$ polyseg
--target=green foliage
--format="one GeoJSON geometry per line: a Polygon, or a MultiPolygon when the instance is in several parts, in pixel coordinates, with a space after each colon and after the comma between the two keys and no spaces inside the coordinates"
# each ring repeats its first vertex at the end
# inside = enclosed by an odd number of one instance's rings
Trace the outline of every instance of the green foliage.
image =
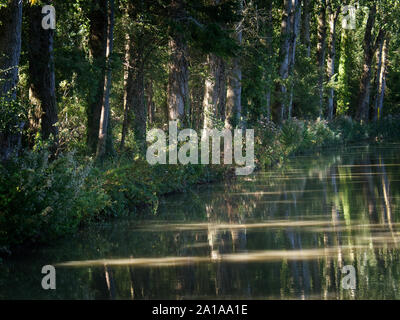
{"type": "Polygon", "coordinates": [[[26,241],[35,242],[48,241],[62,235],[76,231],[80,223],[91,219],[108,204],[108,197],[102,189],[100,183],[91,173],[92,167],[88,164],[83,164],[75,159],[72,154],[61,155],[55,161],[49,161],[49,153],[44,150],[36,152],[26,152],[20,157],[11,159],[0,166],[0,245],[18,245],[26,241]]]}
{"type": "Polygon", "coordinates": [[[267,168],[274,164],[281,162],[283,160],[284,154],[283,146],[277,137],[278,137],[279,133],[279,128],[271,121],[265,118],[262,118],[256,123],[255,128],[255,156],[257,161],[258,167],[263,168],[261,169],[267,168]]]}
{"type": "Polygon", "coordinates": [[[337,145],[344,144],[367,142],[387,142],[398,141],[400,138],[400,120],[399,116],[389,116],[379,121],[368,124],[363,124],[353,120],[349,117],[341,117],[330,123],[325,120],[307,121],[294,118],[284,121],[281,127],[277,127],[274,123],[265,119],[258,121],[255,127],[255,154],[258,167],[262,169],[266,169],[272,165],[281,163],[291,156],[298,154],[315,151],[319,149],[337,145]]]}
{"type": "Polygon", "coordinates": [[[10,100],[4,97],[0,97],[0,132],[4,134],[12,134],[19,133],[23,127],[23,123],[27,120],[27,110],[19,101],[15,100],[10,100]]]}
{"type": "Polygon", "coordinates": [[[347,143],[352,142],[359,142],[364,141],[369,138],[368,133],[367,126],[363,125],[360,123],[351,119],[352,118],[344,116],[336,119],[332,124],[332,126],[334,129],[340,136],[343,142],[347,143]]]}
{"type": "Polygon", "coordinates": [[[400,116],[398,115],[395,116],[389,115],[388,116],[376,122],[370,123],[369,128],[370,135],[375,141],[379,141],[392,142],[400,140],[400,116]]]}
{"type": "Polygon", "coordinates": [[[222,166],[217,167],[213,166],[195,165],[157,165],[151,166],[145,161],[140,159],[133,162],[131,160],[127,163],[116,166],[112,162],[106,165],[111,168],[106,170],[104,176],[104,189],[111,198],[112,202],[109,212],[112,216],[126,215],[136,211],[136,209],[144,206],[157,207],[159,196],[174,192],[184,192],[190,186],[194,184],[213,181],[221,178],[226,174],[228,169],[222,166]]]}
{"type": "Polygon", "coordinates": [[[291,119],[283,122],[278,138],[281,143],[285,146],[286,154],[290,154],[300,146],[303,141],[304,137],[304,133],[305,129],[304,122],[300,121],[296,119],[291,119]]]}
{"type": "Polygon", "coordinates": [[[228,172],[229,168],[223,166],[183,165],[160,165],[152,166],[143,160],[131,161],[133,160],[111,161],[100,167],[93,167],[90,162],[79,159],[72,153],[62,155],[50,162],[50,155],[44,145],[31,152],[25,152],[23,156],[11,159],[0,166],[0,247],[7,247],[23,244],[28,242],[35,243],[47,242],[58,237],[75,232],[82,224],[112,216],[116,217],[131,214],[144,207],[157,208],[159,196],[173,192],[183,192],[192,184],[210,182],[224,177],[228,172]]]}

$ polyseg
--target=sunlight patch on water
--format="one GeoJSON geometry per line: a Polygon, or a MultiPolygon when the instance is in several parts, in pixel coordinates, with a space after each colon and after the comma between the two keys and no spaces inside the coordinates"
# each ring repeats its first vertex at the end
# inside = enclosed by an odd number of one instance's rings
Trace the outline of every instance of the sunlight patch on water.
{"type": "Polygon", "coordinates": [[[276,191],[266,191],[250,192],[230,193],[229,196],[250,195],[278,195],[295,193],[299,193],[303,194],[304,193],[308,193],[323,192],[322,188],[318,190],[296,190],[276,191]]]}
{"type": "Polygon", "coordinates": [[[314,249],[292,250],[270,250],[249,252],[229,254],[219,254],[211,256],[187,257],[171,257],[149,258],[108,259],[76,261],[72,261],[55,264],[56,267],[78,267],[109,266],[128,266],[160,267],[181,266],[199,263],[211,263],[216,262],[239,263],[274,262],[284,260],[297,261],[314,260],[322,258],[331,258],[336,257],[339,253],[342,255],[351,254],[354,250],[361,249],[368,249],[369,245],[358,245],[356,246],[342,246],[314,249]]]}
{"type": "MultiPolygon", "coordinates": [[[[169,224],[151,225],[141,228],[140,227],[140,231],[145,231],[152,232],[160,230],[165,231],[175,231],[196,230],[219,229],[256,229],[271,228],[294,227],[301,227],[324,226],[328,226],[334,224],[334,222],[327,220],[301,220],[297,221],[279,220],[272,221],[257,223],[234,224],[224,223],[199,223],[177,224],[169,224]]],[[[340,224],[345,222],[335,222],[336,225],[340,224]]]]}

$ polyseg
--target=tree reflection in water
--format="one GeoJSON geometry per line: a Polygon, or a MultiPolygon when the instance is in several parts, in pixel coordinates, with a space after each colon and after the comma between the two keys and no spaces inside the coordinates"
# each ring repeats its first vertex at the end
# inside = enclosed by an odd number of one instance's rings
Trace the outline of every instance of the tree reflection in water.
{"type": "Polygon", "coordinates": [[[222,183],[199,187],[185,193],[168,196],[160,206],[157,215],[147,220],[132,218],[103,223],[83,231],[79,236],[61,241],[0,265],[0,298],[56,298],[115,299],[189,298],[302,299],[399,299],[400,262],[399,258],[400,214],[400,153],[398,144],[386,147],[357,147],[294,159],[284,167],[222,183]],[[57,264],[57,291],[49,292],[37,288],[41,281],[40,267],[46,264],[57,264]],[[341,287],[342,267],[346,265],[354,266],[357,273],[357,290],[346,290],[341,287]]]}

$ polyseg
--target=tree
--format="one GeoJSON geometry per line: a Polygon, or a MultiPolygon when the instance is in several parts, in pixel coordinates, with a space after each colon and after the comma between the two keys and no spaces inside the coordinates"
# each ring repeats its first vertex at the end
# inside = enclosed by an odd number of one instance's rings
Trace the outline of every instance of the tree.
{"type": "MultiPolygon", "coordinates": [[[[168,90],[168,97],[167,101],[169,112],[169,120],[177,120],[186,121],[185,116],[190,108],[189,79],[188,48],[182,29],[170,27],[170,38],[168,43],[170,55],[170,58],[168,66],[169,71],[168,90]]],[[[172,0],[170,7],[170,14],[175,23],[178,24],[180,19],[185,15],[184,4],[184,0],[172,0]]]]}
{"type": "MultiPolygon", "coordinates": [[[[151,17],[149,10],[145,10],[144,1],[136,1],[135,3],[129,2],[127,7],[126,24],[128,25],[126,38],[125,69],[125,76],[126,80],[125,84],[124,101],[124,117],[121,141],[121,149],[123,148],[126,134],[127,133],[132,111],[134,115],[133,128],[135,140],[139,147],[139,153],[144,156],[145,154],[147,113],[145,93],[145,67],[151,57],[151,51],[154,50],[157,38],[151,24],[151,17]]],[[[153,115],[151,109],[149,114],[153,115]]]]}
{"type": "Polygon", "coordinates": [[[384,30],[380,29],[376,40],[374,43],[372,31],[375,24],[377,7],[375,3],[370,8],[366,27],[365,31],[363,47],[364,51],[363,69],[360,81],[360,85],[358,103],[358,107],[356,117],[358,120],[369,121],[370,94],[371,73],[373,57],[381,38],[384,37],[384,30]]]}
{"type": "Polygon", "coordinates": [[[213,121],[215,119],[225,120],[226,91],[226,72],[225,63],[223,59],[219,57],[214,54],[209,54],[207,60],[207,64],[209,68],[209,76],[206,77],[205,83],[204,98],[203,102],[204,118],[204,128],[211,128],[214,126],[213,121]]]}
{"type": "MultiPolygon", "coordinates": [[[[242,107],[241,103],[242,95],[242,70],[240,61],[240,57],[236,56],[232,59],[232,65],[229,74],[228,72],[227,87],[226,114],[225,119],[225,128],[232,128],[232,123],[238,125],[242,127],[243,123],[241,118],[242,116],[242,107]]],[[[237,41],[239,45],[242,45],[242,21],[241,21],[235,25],[235,36],[237,41]]],[[[240,0],[239,15],[241,15],[243,10],[243,1],[240,0]]]]}
{"type": "Polygon", "coordinates": [[[300,22],[301,18],[301,0],[294,0],[291,17],[291,22],[292,32],[290,42],[289,66],[289,73],[292,77],[292,81],[290,91],[290,96],[288,106],[288,118],[291,118],[293,105],[293,100],[294,82],[293,78],[295,66],[296,56],[296,46],[299,33],[300,22]]]}
{"type": "MultiPolygon", "coordinates": [[[[22,9],[22,1],[18,0],[10,0],[5,4],[0,4],[0,86],[0,101],[1,107],[7,108],[7,104],[13,102],[16,98],[16,87],[18,83],[18,71],[21,48],[22,9]]],[[[19,149],[21,138],[19,133],[6,130],[0,131],[0,160],[6,159],[15,151],[19,149]]],[[[22,129],[24,125],[23,123],[12,124],[22,129]]]]}
{"type": "Polygon", "coordinates": [[[286,82],[289,76],[289,65],[290,43],[291,25],[290,21],[290,17],[292,10],[292,0],[284,0],[284,9],[282,17],[281,26],[281,39],[280,58],[281,62],[279,70],[280,80],[279,89],[280,97],[280,101],[278,109],[277,118],[277,123],[282,123],[284,119],[287,108],[288,99],[287,94],[287,86],[286,82]]]}
{"type": "Polygon", "coordinates": [[[326,49],[326,0],[320,0],[318,8],[318,22],[317,31],[318,35],[317,50],[318,79],[319,104],[319,111],[321,117],[323,110],[324,90],[324,76],[325,72],[324,72],[326,49]]]}
{"type": "Polygon", "coordinates": [[[335,90],[332,85],[334,78],[335,71],[336,49],[336,30],[337,22],[341,8],[340,4],[336,4],[333,0],[328,0],[327,3],[328,18],[329,24],[328,57],[327,64],[327,74],[328,82],[331,86],[328,90],[328,113],[327,118],[330,120],[333,120],[335,90]],[[335,10],[335,5],[337,6],[335,10]]]}
{"type": "Polygon", "coordinates": [[[280,79],[280,105],[278,110],[277,121],[278,123],[282,123],[284,119],[290,116],[292,111],[293,97],[293,82],[289,83],[289,76],[293,75],[295,65],[296,49],[296,45],[299,33],[301,12],[301,1],[297,0],[284,0],[284,10],[281,25],[281,43],[280,56],[281,62],[279,71],[280,79]]]}
{"type": "Polygon", "coordinates": [[[382,37],[380,41],[378,56],[377,60],[378,62],[377,75],[376,88],[376,92],[374,108],[374,119],[375,121],[380,119],[382,115],[384,98],[386,89],[386,79],[387,75],[388,61],[390,38],[388,35],[386,38],[382,37]]]}
{"type": "MultiPolygon", "coordinates": [[[[146,45],[150,45],[146,39],[146,35],[143,31],[143,22],[142,26],[137,28],[133,27],[129,28],[126,40],[126,67],[127,77],[125,89],[124,114],[124,118],[121,142],[121,150],[123,147],[126,134],[128,129],[128,126],[131,110],[134,114],[134,131],[135,139],[139,146],[140,153],[143,155],[145,151],[146,135],[146,130],[147,112],[145,103],[144,88],[144,77],[145,51],[146,45]]],[[[129,5],[128,14],[128,19],[132,21],[137,21],[139,19],[138,12],[134,9],[132,5],[129,5]]]]}
{"type": "Polygon", "coordinates": [[[98,142],[101,111],[104,98],[104,87],[105,67],[107,39],[107,0],[101,0],[98,2],[92,2],[90,5],[88,14],[89,24],[89,53],[91,58],[92,66],[91,74],[93,74],[94,88],[87,111],[87,143],[89,152],[96,154],[98,142]]]}
{"type": "Polygon", "coordinates": [[[100,159],[104,157],[106,153],[107,138],[109,127],[110,105],[109,101],[110,97],[111,83],[112,70],[111,57],[112,57],[114,34],[113,35],[114,25],[114,0],[107,0],[107,33],[106,58],[106,66],[104,80],[104,89],[100,120],[96,157],[100,159]]]}
{"type": "MultiPolygon", "coordinates": [[[[29,64],[30,92],[30,100],[37,110],[34,114],[39,114],[41,119],[41,130],[43,139],[48,139],[51,134],[57,142],[58,134],[58,129],[56,125],[58,121],[58,116],[55,87],[54,58],[53,52],[54,40],[54,30],[50,28],[45,30],[42,26],[42,6],[29,6],[28,13],[30,30],[29,45],[29,64]]],[[[50,0],[45,3],[50,4],[50,0]]]]}
{"type": "Polygon", "coordinates": [[[312,5],[312,0],[303,0],[302,20],[301,27],[301,38],[302,42],[306,48],[306,57],[310,57],[311,53],[311,49],[310,30],[310,20],[312,5]]]}

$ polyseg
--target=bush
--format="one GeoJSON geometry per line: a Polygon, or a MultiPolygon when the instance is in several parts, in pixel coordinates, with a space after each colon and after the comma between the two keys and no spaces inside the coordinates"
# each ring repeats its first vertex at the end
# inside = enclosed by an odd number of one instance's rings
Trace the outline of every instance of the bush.
{"type": "Polygon", "coordinates": [[[347,143],[360,142],[369,139],[368,129],[367,125],[364,125],[357,121],[351,120],[353,119],[347,116],[337,118],[333,121],[332,126],[333,130],[339,135],[342,142],[346,144],[347,143]]]}
{"type": "Polygon", "coordinates": [[[108,197],[102,189],[100,182],[91,172],[92,168],[90,165],[82,165],[70,154],[62,155],[53,161],[49,161],[49,153],[43,150],[36,152],[27,152],[19,158],[14,158],[0,165],[0,245],[18,245],[26,241],[37,242],[48,241],[62,235],[76,231],[80,223],[91,219],[101,210],[105,208],[108,202],[108,197]]]}
{"type": "Polygon", "coordinates": [[[400,115],[394,116],[390,115],[370,124],[370,135],[375,138],[375,141],[390,141],[388,142],[397,141],[400,139],[400,115]]]}
{"type": "Polygon", "coordinates": [[[284,121],[281,128],[279,135],[279,139],[284,146],[286,155],[290,154],[299,148],[303,142],[304,137],[306,128],[304,121],[297,120],[296,118],[292,118],[292,119],[284,121]]]}
{"type": "Polygon", "coordinates": [[[104,189],[110,197],[112,202],[110,213],[113,216],[119,216],[129,214],[144,206],[148,206],[153,207],[158,205],[158,196],[174,192],[184,191],[191,185],[199,183],[213,181],[222,178],[226,173],[228,169],[224,166],[216,167],[201,165],[157,165],[151,166],[145,161],[140,159],[133,162],[132,161],[127,164],[113,167],[112,163],[106,165],[111,169],[105,170],[104,179],[104,189]]]}
{"type": "Polygon", "coordinates": [[[303,135],[303,141],[299,148],[299,151],[309,151],[313,150],[317,148],[321,148],[333,145],[340,143],[340,135],[330,128],[328,121],[319,119],[315,121],[309,121],[306,126],[303,135]]]}
{"type": "Polygon", "coordinates": [[[259,120],[256,124],[254,128],[255,132],[255,156],[257,163],[258,167],[265,169],[276,163],[282,162],[284,155],[284,151],[283,146],[281,142],[278,138],[279,134],[279,128],[271,121],[265,118],[259,120]]]}

